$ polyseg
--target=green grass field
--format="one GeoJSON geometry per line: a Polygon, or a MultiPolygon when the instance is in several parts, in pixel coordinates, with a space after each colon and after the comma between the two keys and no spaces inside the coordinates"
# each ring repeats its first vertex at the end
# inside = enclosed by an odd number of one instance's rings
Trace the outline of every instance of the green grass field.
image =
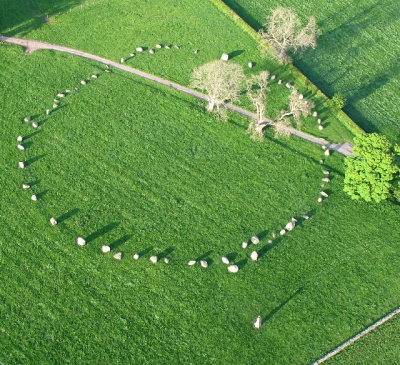
{"type": "MultiPolygon", "coordinates": [[[[95,363],[192,364],[258,363],[279,364],[309,364],[399,305],[398,207],[386,202],[378,205],[353,202],[343,192],[343,157],[332,153],[321,166],[322,148],[299,139],[275,140],[268,131],[265,141],[254,144],[246,133],[247,119],[231,114],[227,124],[206,112],[199,101],[121,72],[105,73],[101,65],[69,55],[40,50],[26,57],[21,48],[1,43],[0,64],[1,105],[0,204],[1,231],[0,244],[0,271],[3,279],[0,288],[0,362],[4,364],[91,364],[95,363]],[[324,168],[331,170],[331,181],[325,189],[331,196],[321,204],[317,203],[324,168]],[[72,91],[49,117],[45,115],[56,94],[68,88],[72,91]],[[293,216],[299,219],[298,227],[283,237],[272,238],[293,216]],[[219,258],[225,254],[242,269],[231,275],[219,258]],[[256,233],[262,241],[244,251],[240,244],[256,233]],[[186,266],[189,259],[207,258],[210,268],[186,266]],[[151,264],[150,255],[169,256],[172,262],[151,264]],[[264,324],[258,332],[252,328],[252,321],[261,314],[264,324]],[[22,120],[30,114],[40,126],[37,131],[22,120]],[[24,136],[25,151],[17,150],[17,135],[24,136]],[[261,258],[255,263],[248,258],[252,250],[258,250],[261,258]],[[84,86],[79,82],[95,73],[100,76],[84,86]],[[78,235],[88,239],[85,248],[75,244],[78,235]],[[111,254],[101,254],[101,245],[110,245],[111,254]],[[118,251],[125,253],[121,262],[111,258],[118,251]],[[49,218],[54,216],[60,223],[52,228],[49,218]],[[22,182],[33,185],[29,191],[21,189],[22,182]],[[27,162],[27,169],[17,168],[20,160],[27,162]],[[40,198],[35,203],[29,199],[32,192],[40,198]],[[142,251],[142,257],[136,261],[132,255],[142,251]],[[301,219],[302,214],[310,214],[310,220],[301,219]]],[[[259,57],[253,41],[213,8],[187,2],[163,2],[163,7],[149,9],[142,4],[132,10],[128,2],[95,1],[89,2],[40,1],[9,17],[1,18],[3,33],[68,45],[117,60],[131,51],[136,42],[125,42],[128,34],[136,34],[139,46],[168,42],[181,44],[181,50],[152,59],[144,54],[126,63],[186,85],[191,68],[223,53],[246,49],[233,59],[245,64],[249,58],[274,71],[273,66],[259,57]],[[137,30],[164,15],[176,22],[170,28],[156,29],[152,35],[137,30]],[[118,31],[100,25],[110,13],[120,20],[118,31]],[[197,21],[195,40],[182,30],[197,21]],[[201,49],[197,60],[188,45],[201,49]],[[135,15],[137,22],[127,25],[122,21],[135,15]],[[44,24],[40,14],[47,14],[52,21],[44,24]],[[225,39],[209,37],[220,31],[225,39]],[[183,10],[188,22],[178,19],[183,10]],[[225,24],[216,32],[213,23],[225,24]],[[205,52],[196,44],[204,41],[205,52]]],[[[351,138],[348,133],[332,122],[325,130],[333,141],[351,138]]],[[[275,92],[270,111],[281,107],[283,90],[275,92]]],[[[6,13],[23,5],[8,1],[2,5],[6,13]]],[[[319,113],[330,113],[325,106],[316,104],[319,113]]],[[[312,128],[307,120],[304,129],[312,128]]]]}
{"type": "Polygon", "coordinates": [[[393,140],[399,140],[399,122],[397,117],[400,111],[398,103],[398,91],[400,87],[397,35],[400,31],[398,19],[400,15],[398,4],[390,0],[357,1],[345,0],[331,2],[313,0],[306,3],[289,0],[282,1],[262,0],[223,0],[257,31],[266,22],[266,15],[279,5],[291,7],[304,19],[313,14],[321,30],[317,48],[304,53],[303,57],[296,59],[294,63],[315,84],[330,97],[336,92],[341,92],[347,97],[348,103],[344,109],[349,116],[366,131],[383,133],[393,140]]]}
{"type": "Polygon", "coordinates": [[[3,45],[1,83],[9,91],[3,94],[1,175],[2,193],[1,202],[2,230],[0,264],[5,275],[1,289],[0,360],[5,364],[36,363],[191,363],[261,362],[287,364],[310,362],[375,320],[398,303],[398,255],[396,235],[399,209],[389,204],[373,205],[352,202],[342,193],[343,173],[341,155],[331,155],[323,167],[318,163],[323,151],[318,147],[294,138],[281,141],[268,138],[261,144],[251,142],[245,132],[247,121],[233,115],[230,123],[219,122],[190,99],[120,73],[105,74],[83,87],[78,81],[99,71],[97,64],[47,51],[39,51],[27,57],[20,48],[3,45]],[[285,236],[276,238],[271,245],[266,242],[293,217],[304,213],[311,214],[310,219],[285,236]],[[332,196],[320,206],[316,201],[321,187],[322,167],[332,170],[332,181],[327,189],[332,196]],[[61,101],[61,108],[46,118],[43,111],[50,106],[56,93],[75,86],[79,88],[61,101]],[[219,258],[228,253],[241,268],[237,275],[229,274],[219,258]],[[101,244],[111,245],[112,253],[123,251],[125,255],[121,263],[100,252],[101,244]],[[187,261],[205,255],[210,261],[210,268],[188,267],[187,261]],[[172,258],[171,264],[150,264],[149,255],[165,253],[172,258]],[[259,246],[243,250],[239,245],[256,233],[262,238],[259,246]],[[21,120],[25,115],[35,115],[40,126],[37,132],[21,120]],[[39,199],[36,203],[29,200],[30,192],[21,190],[22,182],[30,182],[39,199]],[[15,137],[21,133],[26,139],[27,151],[17,151],[15,137]],[[254,331],[250,323],[260,313],[265,323],[260,331],[254,331]],[[261,259],[252,263],[248,255],[255,248],[260,251],[261,259]],[[89,239],[84,248],[75,245],[78,234],[89,239]],[[135,262],[133,253],[148,249],[144,257],[135,262]],[[48,223],[52,215],[62,222],[54,228],[48,223]],[[16,166],[19,160],[29,161],[24,171],[16,166]]]}

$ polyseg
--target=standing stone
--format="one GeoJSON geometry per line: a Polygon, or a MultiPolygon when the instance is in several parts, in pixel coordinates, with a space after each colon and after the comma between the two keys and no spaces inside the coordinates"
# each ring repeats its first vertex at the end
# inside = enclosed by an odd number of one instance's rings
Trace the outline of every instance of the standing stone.
{"type": "Polygon", "coordinates": [[[101,247],[101,251],[104,253],[110,252],[111,248],[110,250],[110,246],[106,245],[104,245],[101,247]]]}
{"type": "Polygon", "coordinates": [[[229,55],[225,53],[223,54],[222,55],[220,59],[224,61],[228,61],[229,59],[229,55]]]}
{"type": "Polygon", "coordinates": [[[54,217],[51,217],[50,220],[50,224],[54,226],[57,225],[58,222],[57,221],[54,217]]]}
{"type": "Polygon", "coordinates": [[[77,240],[77,244],[81,246],[84,246],[86,243],[85,239],[81,238],[83,237],[78,237],[77,240]]]}
{"type": "Polygon", "coordinates": [[[121,260],[122,258],[122,252],[119,252],[117,253],[112,257],[117,260],[121,260]]]}

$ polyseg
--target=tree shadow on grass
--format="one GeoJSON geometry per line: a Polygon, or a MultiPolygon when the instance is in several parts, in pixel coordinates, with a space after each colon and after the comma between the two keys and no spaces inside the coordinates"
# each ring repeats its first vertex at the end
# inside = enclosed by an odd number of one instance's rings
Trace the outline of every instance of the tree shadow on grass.
{"type": "Polygon", "coordinates": [[[88,243],[104,235],[109,232],[115,228],[119,225],[119,223],[113,222],[99,229],[90,235],[86,238],[86,242],[88,243]]]}
{"type": "Polygon", "coordinates": [[[58,223],[61,223],[77,214],[81,210],[78,208],[76,208],[71,210],[57,218],[56,219],[58,223]]]}
{"type": "Polygon", "coordinates": [[[270,319],[280,310],[289,302],[303,290],[303,287],[302,287],[298,289],[297,289],[295,293],[294,293],[287,299],[278,306],[272,310],[272,311],[262,318],[262,324],[270,319]]]}
{"type": "Polygon", "coordinates": [[[223,0],[224,3],[228,6],[237,14],[248,24],[254,29],[257,30],[261,29],[262,25],[262,24],[253,17],[243,6],[239,5],[237,1],[233,0],[223,0]]]}
{"type": "Polygon", "coordinates": [[[131,233],[120,238],[109,245],[110,249],[113,250],[117,248],[121,245],[127,241],[133,236],[131,233]]]}

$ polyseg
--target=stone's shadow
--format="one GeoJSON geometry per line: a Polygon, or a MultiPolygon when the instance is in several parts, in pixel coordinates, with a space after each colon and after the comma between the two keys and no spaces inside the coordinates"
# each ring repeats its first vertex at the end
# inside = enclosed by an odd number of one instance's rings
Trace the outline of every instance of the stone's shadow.
{"type": "Polygon", "coordinates": [[[48,189],[46,190],[45,190],[41,192],[36,194],[36,195],[38,199],[42,199],[50,190],[48,189]]]}
{"type": "Polygon", "coordinates": [[[263,257],[266,253],[277,245],[282,239],[281,235],[280,237],[275,238],[272,243],[273,244],[268,244],[263,247],[259,250],[256,252],[258,252],[258,256],[259,258],[263,257]]]}
{"type": "Polygon", "coordinates": [[[34,180],[27,183],[27,184],[31,186],[29,187],[32,187],[36,185],[40,184],[41,180],[34,180]]]}
{"type": "Polygon", "coordinates": [[[145,255],[150,252],[150,251],[154,249],[154,247],[149,247],[143,250],[138,253],[140,257],[145,255]]]}
{"type": "Polygon", "coordinates": [[[38,130],[25,136],[23,136],[23,141],[31,138],[40,133],[42,133],[42,131],[40,130],[38,130]]]}
{"type": "Polygon", "coordinates": [[[104,235],[109,232],[115,228],[119,225],[119,223],[113,222],[99,229],[90,235],[86,238],[86,242],[88,243],[104,235]]]}
{"type": "Polygon", "coordinates": [[[157,255],[158,259],[161,260],[168,256],[170,254],[175,250],[175,247],[171,246],[170,247],[163,251],[157,255]]]}
{"type": "Polygon", "coordinates": [[[267,235],[269,231],[270,230],[265,230],[255,235],[259,238],[260,241],[264,239],[267,235]]]}
{"type": "Polygon", "coordinates": [[[238,269],[243,269],[247,263],[248,262],[248,258],[244,258],[246,259],[243,259],[236,263],[234,264],[236,265],[240,268],[238,269]]]}
{"type": "Polygon", "coordinates": [[[263,323],[269,320],[270,319],[281,309],[296,296],[303,290],[303,287],[301,287],[287,299],[265,316],[261,318],[263,323]]]}
{"type": "Polygon", "coordinates": [[[27,167],[31,165],[41,159],[45,157],[48,154],[41,154],[43,155],[39,155],[30,159],[25,162],[25,166],[27,167]]]}
{"type": "Polygon", "coordinates": [[[236,57],[240,55],[245,51],[243,50],[238,50],[234,51],[228,54],[229,55],[229,59],[235,58],[236,57]]]}
{"type": "Polygon", "coordinates": [[[22,141],[21,143],[24,147],[25,149],[29,149],[33,144],[33,142],[26,142],[22,141]]]}
{"type": "Polygon", "coordinates": [[[208,258],[208,256],[212,254],[213,252],[213,250],[209,250],[209,251],[202,255],[196,258],[195,260],[198,261],[208,258]]]}
{"type": "Polygon", "coordinates": [[[48,118],[47,118],[45,119],[44,119],[38,122],[38,126],[40,127],[48,121],[48,118]]]}
{"type": "Polygon", "coordinates": [[[61,223],[66,220],[72,217],[78,213],[79,213],[80,209],[78,208],[76,208],[71,210],[57,218],[56,219],[58,223],[61,223]]]}
{"type": "Polygon", "coordinates": [[[120,238],[109,245],[110,249],[113,250],[117,248],[122,244],[129,240],[129,239],[134,236],[131,233],[120,238]]]}
{"type": "Polygon", "coordinates": [[[236,252],[233,252],[226,255],[226,256],[230,262],[234,261],[238,255],[236,252]]]}

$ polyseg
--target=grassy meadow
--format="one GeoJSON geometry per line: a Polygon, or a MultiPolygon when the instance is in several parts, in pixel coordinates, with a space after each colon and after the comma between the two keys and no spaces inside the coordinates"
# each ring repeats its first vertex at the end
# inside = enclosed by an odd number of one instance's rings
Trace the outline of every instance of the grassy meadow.
{"type": "Polygon", "coordinates": [[[299,139],[273,140],[269,134],[263,143],[253,143],[245,132],[247,121],[234,115],[228,123],[222,123],[204,111],[194,100],[119,72],[105,74],[96,63],[49,51],[38,51],[27,57],[19,47],[1,45],[1,84],[8,91],[2,95],[1,211],[2,223],[0,262],[3,279],[0,295],[0,361],[5,364],[36,363],[169,363],[247,363],[262,362],[282,364],[308,363],[374,321],[399,303],[397,229],[399,209],[389,204],[371,205],[350,201],[343,193],[343,158],[335,153],[321,166],[322,149],[299,139]],[[331,170],[332,181],[326,189],[331,196],[321,204],[317,204],[323,168],[331,170]],[[44,115],[56,94],[68,88],[73,90],[50,116],[44,115]],[[299,227],[282,237],[271,237],[293,217],[299,218],[299,227]],[[229,274],[219,259],[226,254],[242,269],[236,274],[229,274]],[[260,245],[243,250],[240,244],[256,233],[261,239],[260,245]],[[210,264],[208,269],[187,266],[188,259],[206,258],[210,264]],[[148,258],[153,254],[172,258],[170,264],[152,264],[148,258]],[[264,327],[256,332],[250,324],[258,314],[263,317],[264,327]],[[36,131],[21,119],[31,114],[40,126],[36,131]],[[97,72],[101,76],[82,87],[78,81],[97,72]],[[25,152],[16,148],[16,135],[24,135],[25,152]],[[260,261],[252,262],[248,256],[253,249],[260,253],[260,261]],[[89,241],[84,248],[76,245],[78,234],[89,241]],[[104,244],[110,245],[112,254],[103,255],[99,248],[104,244]],[[53,228],[48,222],[52,215],[61,222],[53,228]],[[124,252],[122,261],[113,260],[112,253],[124,252]],[[21,190],[22,182],[32,184],[31,191],[21,190]],[[20,159],[28,163],[26,169],[17,169],[20,159]],[[40,197],[36,203],[30,200],[31,192],[40,197]],[[136,261],[131,256],[142,251],[142,258],[136,261]],[[311,216],[309,220],[300,219],[305,212],[311,216]]]}
{"type": "MultiPolygon", "coordinates": [[[[226,124],[204,110],[203,103],[177,92],[115,70],[107,74],[100,64],[52,51],[37,51],[27,56],[20,47],[0,43],[1,127],[0,142],[0,215],[1,221],[0,252],[0,364],[136,364],[224,364],[229,363],[308,364],[399,305],[399,280],[398,221],[400,207],[387,202],[378,205],[351,201],[343,192],[343,157],[335,153],[325,158],[320,147],[299,139],[273,139],[269,131],[262,143],[251,142],[246,131],[249,120],[231,113],[226,124]],[[317,203],[325,168],[331,171],[331,182],[323,189],[331,195],[321,203],[317,203]],[[57,93],[72,90],[49,116],[45,115],[57,93]],[[272,237],[295,216],[299,226],[284,236],[272,237]],[[220,258],[224,255],[241,268],[237,274],[230,274],[220,258]],[[242,250],[241,243],[258,234],[262,242],[242,250]],[[207,259],[209,268],[187,266],[190,259],[207,259]],[[148,259],[153,255],[172,258],[170,263],[152,264],[148,259]],[[258,332],[252,328],[252,321],[261,314],[264,325],[258,332]],[[36,130],[22,120],[29,114],[40,126],[36,130]],[[17,150],[17,136],[22,134],[25,151],[17,150]],[[78,235],[88,240],[84,248],[75,244],[78,235]],[[254,263],[249,256],[256,249],[261,257],[254,263]],[[101,245],[110,245],[110,254],[101,253],[101,245]],[[121,262],[112,258],[116,252],[124,252],[121,262]],[[49,217],[55,217],[60,223],[52,228],[49,217]],[[26,169],[18,169],[18,161],[26,162],[26,169]],[[29,183],[32,189],[22,190],[22,183],[29,183]],[[135,252],[142,253],[139,261],[132,258],[135,252]],[[31,193],[39,196],[36,202],[30,200],[31,193]]],[[[116,1],[40,1],[29,3],[7,0],[0,3],[1,34],[44,40],[76,48],[118,61],[139,46],[154,47],[156,43],[181,45],[181,49],[160,50],[152,56],[145,52],[125,62],[129,65],[186,85],[193,68],[227,52],[244,67],[250,59],[257,65],[246,73],[268,69],[286,81],[293,81],[275,62],[261,58],[253,40],[207,2],[171,1],[157,2],[151,7],[142,2],[116,1]]],[[[351,134],[332,119],[320,135],[334,142],[351,140],[351,134]]],[[[271,82],[270,114],[282,109],[287,89],[271,82]]],[[[315,100],[319,115],[328,118],[331,112],[322,102],[315,100]]],[[[312,132],[315,121],[309,118],[303,128],[312,132]]]]}
{"type": "Polygon", "coordinates": [[[400,140],[398,116],[400,112],[398,100],[398,91],[400,87],[397,35],[400,31],[399,21],[400,11],[397,2],[389,0],[358,1],[346,0],[331,2],[313,0],[306,3],[289,0],[282,1],[270,0],[225,0],[223,1],[235,11],[256,30],[260,29],[271,9],[281,6],[291,7],[304,19],[311,15],[315,16],[321,32],[316,49],[307,51],[300,57],[296,58],[294,64],[329,97],[338,91],[346,96],[348,101],[344,111],[367,132],[381,132],[393,140],[400,140]]]}

